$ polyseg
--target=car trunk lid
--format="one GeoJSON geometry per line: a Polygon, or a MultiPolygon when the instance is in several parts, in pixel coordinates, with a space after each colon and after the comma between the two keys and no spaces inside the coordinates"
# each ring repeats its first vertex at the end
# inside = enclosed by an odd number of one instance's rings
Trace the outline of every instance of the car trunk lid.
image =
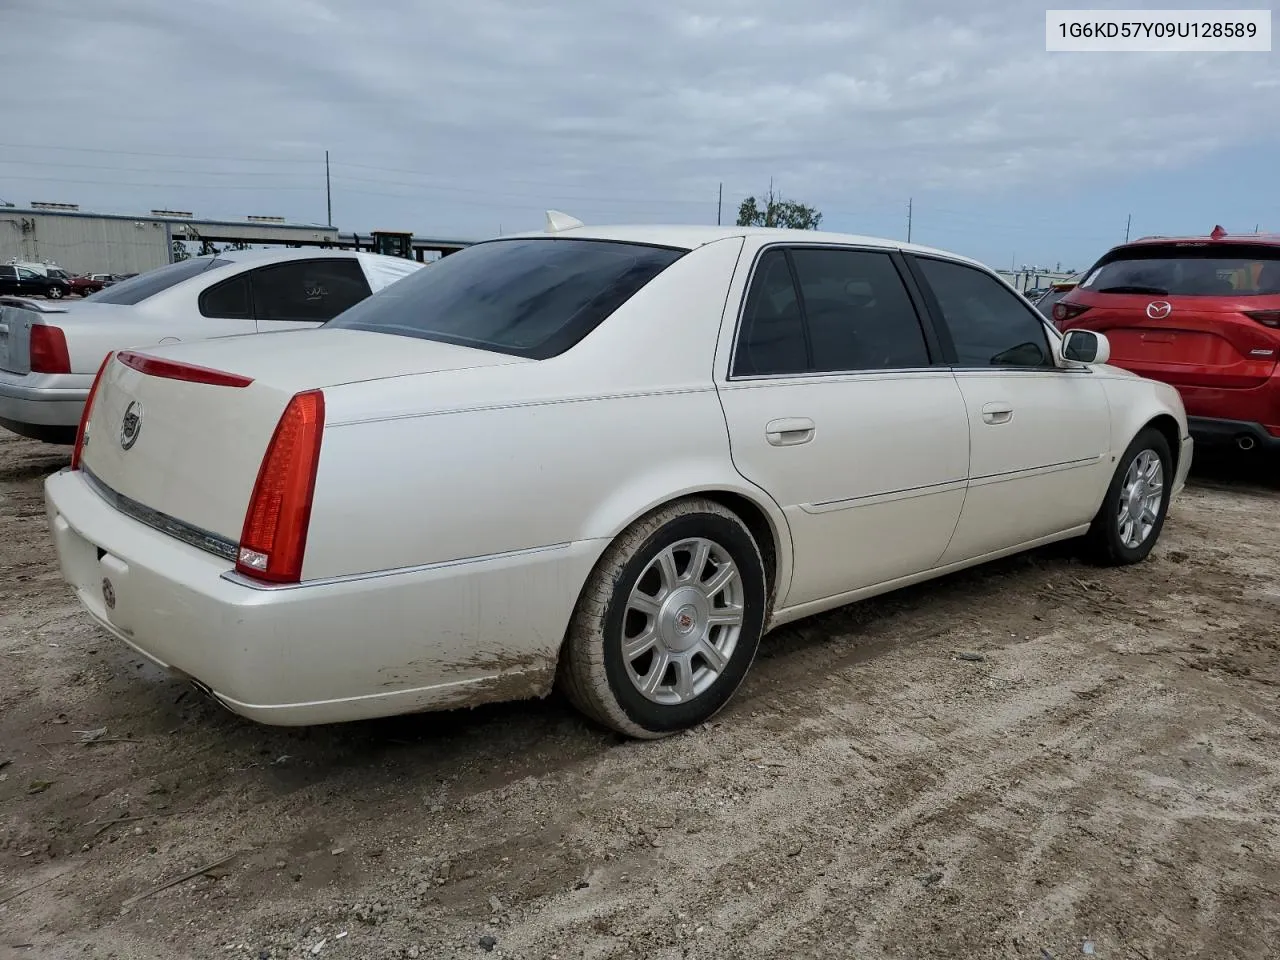
{"type": "Polygon", "coordinates": [[[430,341],[357,331],[315,330],[239,337],[131,351],[123,360],[120,354],[104,370],[91,412],[81,463],[119,507],[164,530],[208,535],[231,544],[238,542],[263,456],[285,408],[296,393],[352,382],[526,361],[515,357],[430,341]]]}

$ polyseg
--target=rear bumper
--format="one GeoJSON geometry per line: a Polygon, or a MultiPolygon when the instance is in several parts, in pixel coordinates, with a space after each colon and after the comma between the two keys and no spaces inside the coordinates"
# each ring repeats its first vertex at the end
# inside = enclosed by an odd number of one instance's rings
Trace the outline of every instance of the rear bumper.
{"type": "Polygon", "coordinates": [[[1200,443],[1206,446],[1231,445],[1248,449],[1258,449],[1280,452],[1280,438],[1269,433],[1262,424],[1256,422],[1200,417],[1188,417],[1188,426],[1193,437],[1200,443]]]}
{"type": "Polygon", "coordinates": [[[71,428],[73,438],[91,385],[77,386],[63,385],[57,382],[68,379],[60,375],[43,377],[0,373],[0,424],[24,435],[33,435],[21,428],[25,426],[38,428],[57,427],[71,428]]]}
{"type": "Polygon", "coordinates": [[[62,574],[87,612],[101,627],[159,666],[197,682],[232,711],[266,724],[301,725],[337,722],[540,695],[549,691],[560,644],[581,585],[598,550],[589,542],[273,589],[251,585],[228,576],[230,563],[157,531],[111,508],[76,471],[63,470],[45,481],[46,508],[62,574]]]}

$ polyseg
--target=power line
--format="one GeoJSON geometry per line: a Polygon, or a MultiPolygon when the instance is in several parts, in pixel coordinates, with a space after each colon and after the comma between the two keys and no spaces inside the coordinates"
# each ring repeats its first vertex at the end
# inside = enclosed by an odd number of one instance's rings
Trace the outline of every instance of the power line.
{"type": "Polygon", "coordinates": [[[0,143],[0,147],[15,149],[55,150],[75,152],[168,158],[173,159],[227,161],[236,162],[267,163],[319,163],[317,159],[259,158],[234,157],[205,155],[191,155],[121,150],[72,146],[60,146],[45,144],[24,144],[0,143]]]}

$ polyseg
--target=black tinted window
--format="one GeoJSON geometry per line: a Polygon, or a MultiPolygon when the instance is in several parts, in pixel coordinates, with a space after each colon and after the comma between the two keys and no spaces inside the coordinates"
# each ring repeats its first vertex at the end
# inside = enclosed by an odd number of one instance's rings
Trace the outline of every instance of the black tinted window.
{"type": "Polygon", "coordinates": [[[525,238],[481,243],[453,254],[391,285],[334,320],[331,326],[419,337],[540,359],[556,355],[574,345],[685,251],[636,244],[557,238],[525,238]]]}
{"type": "Polygon", "coordinates": [[[1097,293],[1135,294],[1153,296],[1268,296],[1280,294],[1280,249],[1269,245],[1233,244],[1228,248],[1208,242],[1196,245],[1148,244],[1119,250],[1105,256],[1081,284],[1081,289],[1097,293]]]}
{"type": "Polygon", "coordinates": [[[0,265],[0,278],[7,279],[16,279],[16,268],[6,265],[0,265]]]}
{"type": "Polygon", "coordinates": [[[251,319],[253,315],[250,294],[249,278],[247,274],[242,274],[206,290],[200,297],[199,308],[202,315],[211,318],[251,319]]]}
{"type": "Polygon", "coordinates": [[[307,259],[259,268],[250,273],[254,315],[259,320],[326,322],[367,297],[371,291],[360,265],[352,258],[332,259],[307,259]]]}
{"type": "Polygon", "coordinates": [[[918,263],[939,304],[954,343],[958,366],[1043,366],[1052,363],[1047,337],[1040,317],[1016,294],[987,273],[962,264],[930,259],[920,259],[918,263]]]}
{"type": "Polygon", "coordinates": [[[919,321],[901,277],[888,254],[866,251],[823,249],[795,249],[792,255],[803,301],[803,312],[808,325],[814,371],[822,372],[929,366],[929,356],[919,321]]]}
{"type": "Polygon", "coordinates": [[[177,262],[136,276],[108,287],[93,296],[96,302],[129,305],[134,305],[171,287],[206,271],[227,265],[231,261],[200,257],[177,262]]]}
{"type": "Polygon", "coordinates": [[[733,375],[742,376],[798,373],[810,370],[811,361],[801,313],[790,268],[785,253],[779,249],[766,251],[758,263],[747,299],[734,361],[733,375]]]}

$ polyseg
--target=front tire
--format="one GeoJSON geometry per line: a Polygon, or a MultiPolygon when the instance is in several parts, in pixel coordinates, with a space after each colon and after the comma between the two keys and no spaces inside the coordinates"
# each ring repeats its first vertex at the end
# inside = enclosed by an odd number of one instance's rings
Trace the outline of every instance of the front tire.
{"type": "Polygon", "coordinates": [[[760,550],[747,527],[736,514],[714,501],[694,497],[665,506],[633,524],[609,546],[588,579],[569,628],[559,673],[560,686],[575,706],[589,717],[627,736],[644,739],[662,738],[705,722],[727,704],[743,680],[755,656],[764,626],[768,587],[760,550]]]}
{"type": "Polygon", "coordinates": [[[1172,454],[1167,440],[1161,432],[1152,428],[1145,428],[1131,443],[1120,460],[1101,507],[1092,524],[1087,540],[1091,558],[1099,564],[1113,566],[1133,564],[1145,559],[1153,548],[1162,530],[1169,504],[1173,478],[1172,454]]]}

